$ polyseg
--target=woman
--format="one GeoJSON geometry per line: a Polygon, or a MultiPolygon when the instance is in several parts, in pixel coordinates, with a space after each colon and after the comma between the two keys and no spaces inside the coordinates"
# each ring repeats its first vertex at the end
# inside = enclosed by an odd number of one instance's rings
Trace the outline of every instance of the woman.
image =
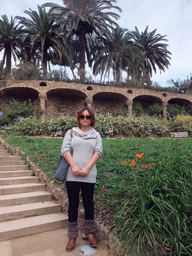
{"type": "Polygon", "coordinates": [[[65,157],[70,166],[68,172],[66,180],[66,185],[68,196],[69,205],[68,214],[68,235],[69,239],[68,243],[66,247],[66,251],[70,252],[74,249],[76,240],[78,235],[78,227],[77,220],[78,216],[79,198],[79,193],[81,189],[82,194],[83,204],[85,212],[85,234],[89,242],[90,246],[97,247],[97,241],[95,237],[94,205],[93,201],[94,185],[96,182],[97,169],[96,168],[96,163],[98,159],[102,153],[102,140],[100,134],[94,129],[95,125],[95,117],[93,112],[89,107],[84,107],[79,111],[78,116],[78,127],[74,127],[71,134],[71,130],[67,131],[63,143],[61,150],[62,155],[65,157]],[[71,156],[71,147],[73,149],[73,153],[71,156]]]}

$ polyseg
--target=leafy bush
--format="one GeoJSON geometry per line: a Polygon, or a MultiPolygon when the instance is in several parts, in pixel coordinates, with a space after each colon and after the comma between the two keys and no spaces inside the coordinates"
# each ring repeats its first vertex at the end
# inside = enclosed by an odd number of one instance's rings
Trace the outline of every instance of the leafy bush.
{"type": "Polygon", "coordinates": [[[28,62],[26,63],[22,63],[17,67],[19,68],[15,68],[12,70],[14,78],[17,80],[37,80],[41,79],[41,72],[37,65],[32,64],[34,63],[28,62]]]}
{"type": "Polygon", "coordinates": [[[20,135],[29,135],[34,136],[38,135],[55,136],[55,137],[60,136],[64,136],[67,130],[73,128],[71,127],[77,126],[77,122],[75,118],[64,116],[61,118],[54,118],[47,121],[43,121],[38,118],[35,116],[31,116],[27,118],[21,118],[17,119],[14,125],[5,127],[3,133],[15,135],[19,136],[20,135]]]}
{"type": "Polygon", "coordinates": [[[179,115],[172,121],[168,122],[168,125],[170,132],[189,132],[187,133],[192,134],[192,116],[189,116],[179,115]]]}
{"type": "Polygon", "coordinates": [[[134,116],[139,116],[146,115],[150,116],[161,117],[162,115],[162,105],[160,103],[156,102],[152,104],[146,103],[134,102],[133,107],[133,112],[134,116]]]}
{"type": "Polygon", "coordinates": [[[126,107],[121,107],[117,106],[119,107],[106,107],[100,112],[102,112],[102,116],[108,116],[110,115],[114,117],[124,116],[124,117],[128,116],[128,111],[126,107]]]}
{"type": "Polygon", "coordinates": [[[2,126],[11,124],[12,125],[16,122],[17,124],[18,118],[20,121],[20,117],[25,118],[29,117],[30,116],[34,116],[37,118],[39,118],[42,114],[43,113],[41,110],[41,109],[35,101],[33,103],[29,98],[28,101],[23,102],[19,102],[13,99],[10,103],[10,106],[5,108],[1,109],[3,116],[4,117],[0,118],[0,125],[2,126]]]}
{"type": "MultiPolygon", "coordinates": [[[[146,116],[138,117],[137,118],[131,117],[120,117],[116,118],[112,116],[107,116],[97,115],[96,118],[96,130],[99,131],[102,137],[110,136],[114,136],[119,134],[129,136],[129,137],[133,136],[142,137],[154,135],[159,136],[165,136],[168,131],[166,124],[164,121],[146,116]]],[[[61,117],[53,118],[47,121],[42,121],[35,117],[24,118],[18,119],[14,125],[10,126],[4,128],[4,131],[8,134],[21,135],[25,135],[29,133],[29,135],[39,135],[41,134],[46,135],[59,136],[63,136],[67,130],[77,125],[77,119],[72,117],[66,116],[61,117]]]]}
{"type": "Polygon", "coordinates": [[[168,104],[167,109],[167,116],[169,120],[173,119],[178,115],[192,115],[192,110],[190,106],[186,105],[181,105],[174,103],[176,104],[168,104]]]}
{"type": "Polygon", "coordinates": [[[150,118],[149,116],[133,117],[121,117],[115,118],[111,116],[101,116],[101,115],[96,117],[96,129],[100,132],[103,137],[108,136],[112,136],[118,134],[123,134],[129,136],[136,136],[138,137],[149,136],[152,134],[156,134],[157,136],[161,136],[165,135],[168,131],[165,121],[160,120],[156,118],[150,118]]]}
{"type": "Polygon", "coordinates": [[[48,78],[51,82],[53,80],[55,81],[59,81],[63,80],[67,81],[68,79],[68,75],[65,67],[62,71],[62,69],[58,70],[54,70],[52,71],[48,74],[48,78]]]}

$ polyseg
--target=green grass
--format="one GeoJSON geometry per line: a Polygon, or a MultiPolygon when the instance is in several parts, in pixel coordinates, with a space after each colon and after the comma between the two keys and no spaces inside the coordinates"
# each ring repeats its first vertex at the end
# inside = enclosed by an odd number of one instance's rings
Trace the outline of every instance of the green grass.
{"type": "MultiPolygon", "coordinates": [[[[131,249],[137,250],[138,255],[192,255],[192,203],[191,199],[192,191],[192,152],[191,139],[161,139],[139,138],[131,138],[127,139],[103,139],[103,144],[104,152],[97,165],[98,171],[96,190],[96,210],[121,240],[123,246],[127,246],[131,249]],[[137,152],[144,153],[143,157],[139,161],[136,157],[137,152]],[[133,159],[137,164],[133,166],[128,166],[133,159]],[[142,168],[143,163],[148,168],[142,168]],[[122,159],[127,165],[121,163],[122,159]],[[150,168],[148,164],[153,164],[150,168]]],[[[18,147],[28,155],[47,175],[48,179],[53,179],[56,167],[56,163],[62,143],[62,139],[28,138],[30,137],[7,137],[5,140],[14,147],[18,147]]]]}

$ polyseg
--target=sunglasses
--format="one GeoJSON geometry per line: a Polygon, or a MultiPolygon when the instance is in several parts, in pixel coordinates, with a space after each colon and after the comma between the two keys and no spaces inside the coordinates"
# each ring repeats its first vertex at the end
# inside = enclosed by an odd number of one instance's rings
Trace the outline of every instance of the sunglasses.
{"type": "Polygon", "coordinates": [[[88,116],[80,115],[80,119],[84,120],[83,119],[91,120],[91,116],[88,116]]]}

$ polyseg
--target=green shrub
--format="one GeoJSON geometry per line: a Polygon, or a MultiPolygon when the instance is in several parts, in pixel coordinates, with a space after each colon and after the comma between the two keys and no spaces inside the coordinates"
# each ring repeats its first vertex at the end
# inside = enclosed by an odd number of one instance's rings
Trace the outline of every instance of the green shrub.
{"type": "Polygon", "coordinates": [[[192,115],[192,110],[190,106],[186,105],[181,105],[174,103],[176,104],[168,104],[167,107],[167,116],[169,120],[173,119],[174,118],[178,115],[192,115]]]}
{"type": "Polygon", "coordinates": [[[192,134],[192,116],[189,116],[179,115],[172,121],[168,122],[168,125],[170,132],[189,132],[187,133],[192,134]]]}
{"type": "Polygon", "coordinates": [[[59,137],[64,136],[67,130],[73,128],[71,127],[77,126],[77,122],[76,119],[68,116],[64,116],[59,118],[54,118],[47,121],[43,121],[35,116],[31,116],[27,118],[21,118],[17,119],[14,125],[5,127],[3,133],[15,135],[19,136],[22,135],[32,135],[30,136],[42,135],[59,137]]]}
{"type": "Polygon", "coordinates": [[[110,115],[114,117],[124,116],[124,117],[128,116],[128,111],[127,107],[121,107],[117,106],[119,107],[106,107],[100,112],[102,112],[102,116],[108,116],[110,115]]]}
{"type": "MultiPolygon", "coordinates": [[[[109,137],[114,136],[119,134],[129,136],[129,137],[133,136],[142,137],[154,135],[159,136],[166,136],[168,131],[166,124],[166,122],[158,119],[152,118],[145,116],[134,118],[136,117],[127,117],[119,116],[118,118],[111,116],[107,116],[97,115],[96,118],[96,130],[99,131],[102,137],[109,137]]],[[[39,120],[35,115],[35,117],[31,117],[27,118],[20,118],[16,121],[14,125],[10,126],[4,128],[5,133],[9,134],[20,135],[41,135],[39,134],[45,135],[60,136],[64,136],[67,130],[75,126],[77,126],[77,122],[76,118],[65,116],[54,118],[44,121],[39,120]]]]}
{"type": "Polygon", "coordinates": [[[65,67],[64,69],[56,70],[52,70],[48,75],[48,79],[51,81],[59,81],[63,80],[67,81],[68,79],[68,75],[65,67]]]}
{"type": "Polygon", "coordinates": [[[136,116],[149,115],[147,116],[161,117],[162,115],[162,105],[158,102],[153,103],[153,104],[137,102],[134,102],[133,107],[133,115],[136,116]]]}
{"type": "Polygon", "coordinates": [[[20,63],[22,64],[18,65],[18,68],[15,68],[12,70],[14,78],[17,80],[37,80],[41,79],[41,72],[37,65],[32,64],[34,63],[28,62],[26,63],[20,63]]]}
{"type": "Polygon", "coordinates": [[[35,101],[33,103],[29,98],[28,101],[20,102],[17,101],[13,99],[10,103],[10,106],[5,108],[1,109],[3,116],[0,120],[0,124],[1,126],[8,125],[13,125],[17,120],[18,118],[20,121],[20,117],[22,118],[26,118],[30,116],[34,116],[37,118],[39,118],[42,114],[41,108],[39,106],[35,101]]]}

